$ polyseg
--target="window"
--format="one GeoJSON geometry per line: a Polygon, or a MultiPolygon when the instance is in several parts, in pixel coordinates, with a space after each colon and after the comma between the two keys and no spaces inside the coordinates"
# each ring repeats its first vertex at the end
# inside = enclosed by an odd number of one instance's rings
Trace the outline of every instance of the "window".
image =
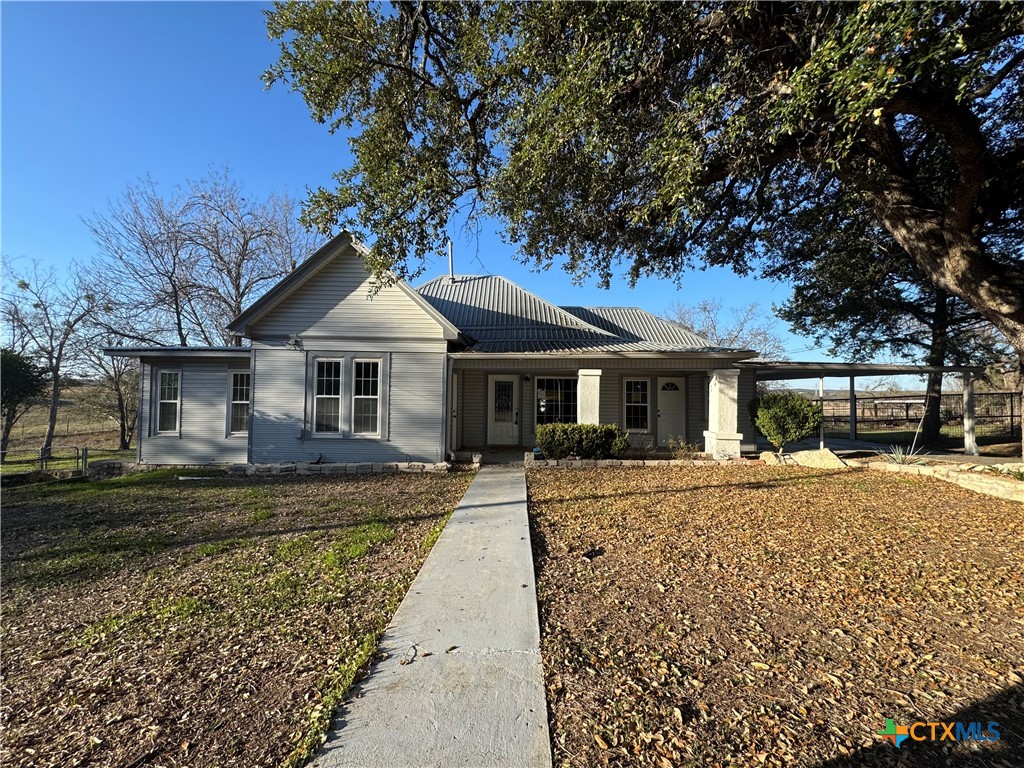
{"type": "Polygon", "coordinates": [[[625,379],[625,426],[628,431],[649,431],[649,381],[645,379],[625,379]]]}
{"type": "Polygon", "coordinates": [[[577,378],[539,378],[536,381],[537,391],[536,424],[559,423],[577,423],[577,378]]]}
{"type": "Polygon", "coordinates": [[[353,434],[379,434],[379,394],[380,360],[354,360],[352,427],[353,434]]]}
{"type": "Polygon", "coordinates": [[[159,371],[158,380],[157,427],[158,433],[173,432],[178,432],[179,418],[180,371],[159,371]]]}
{"type": "Polygon", "coordinates": [[[342,361],[318,359],[315,364],[314,427],[314,433],[339,433],[341,429],[341,389],[342,361]]]}
{"type": "Polygon", "coordinates": [[[236,433],[248,431],[248,421],[250,397],[251,381],[249,372],[230,372],[231,385],[230,398],[230,417],[229,432],[236,433]]]}

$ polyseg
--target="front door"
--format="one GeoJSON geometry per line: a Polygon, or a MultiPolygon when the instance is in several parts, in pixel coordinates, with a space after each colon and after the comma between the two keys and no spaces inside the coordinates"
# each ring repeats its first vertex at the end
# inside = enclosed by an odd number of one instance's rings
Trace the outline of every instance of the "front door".
{"type": "Polygon", "coordinates": [[[489,375],[488,380],[488,408],[487,439],[488,445],[519,445],[519,375],[489,375]]]}
{"type": "Polygon", "coordinates": [[[659,378],[657,380],[658,387],[657,396],[657,417],[658,445],[666,448],[670,437],[681,443],[686,441],[685,400],[686,378],[659,378]]]}

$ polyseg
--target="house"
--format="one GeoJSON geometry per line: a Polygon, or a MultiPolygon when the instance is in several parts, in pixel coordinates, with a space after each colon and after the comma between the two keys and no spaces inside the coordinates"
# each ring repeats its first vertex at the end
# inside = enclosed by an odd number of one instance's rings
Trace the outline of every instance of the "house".
{"type": "Polygon", "coordinates": [[[345,232],[317,251],[233,321],[230,330],[251,341],[248,347],[117,347],[105,353],[140,359],[138,462],[148,464],[442,461],[464,451],[501,447],[533,447],[536,424],[557,422],[621,424],[636,447],[666,446],[671,437],[702,445],[717,457],[736,456],[756,445],[746,406],[754,394],[755,369],[738,365],[756,352],[715,347],[689,330],[634,307],[558,307],[499,276],[443,276],[414,289],[403,282],[378,288],[363,265],[364,247],[345,232]]]}

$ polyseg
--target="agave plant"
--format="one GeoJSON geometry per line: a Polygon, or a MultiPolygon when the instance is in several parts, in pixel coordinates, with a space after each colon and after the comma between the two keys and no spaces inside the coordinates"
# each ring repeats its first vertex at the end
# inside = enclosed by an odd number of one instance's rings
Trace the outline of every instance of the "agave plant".
{"type": "Polygon", "coordinates": [[[889,451],[883,454],[884,458],[891,463],[900,464],[919,464],[924,462],[921,459],[920,450],[912,446],[909,448],[897,445],[891,445],[889,451]]]}

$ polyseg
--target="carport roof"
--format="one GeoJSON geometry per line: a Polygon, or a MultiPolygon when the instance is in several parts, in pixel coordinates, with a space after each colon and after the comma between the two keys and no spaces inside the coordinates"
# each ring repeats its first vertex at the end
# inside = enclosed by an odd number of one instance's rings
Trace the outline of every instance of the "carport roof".
{"type": "Polygon", "coordinates": [[[925,375],[931,373],[964,373],[979,374],[985,371],[984,366],[936,366],[901,364],[802,362],[789,361],[746,361],[736,363],[737,367],[754,370],[756,381],[835,377],[877,376],[896,375],[925,375]]]}

